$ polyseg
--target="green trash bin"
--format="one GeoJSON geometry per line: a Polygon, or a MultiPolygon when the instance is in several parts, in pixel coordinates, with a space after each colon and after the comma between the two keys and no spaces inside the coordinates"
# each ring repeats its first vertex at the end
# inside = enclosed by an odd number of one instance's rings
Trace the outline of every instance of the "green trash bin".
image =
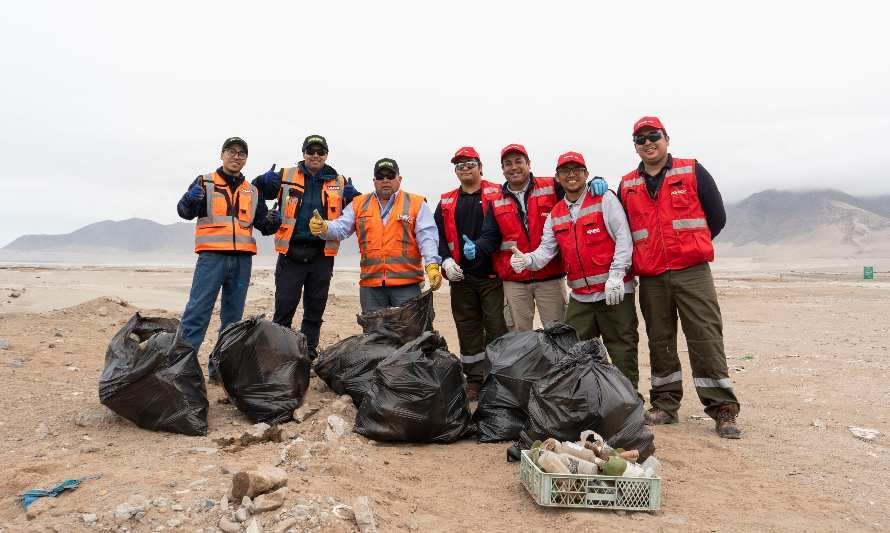
{"type": "Polygon", "coordinates": [[[865,266],[864,269],[864,279],[867,280],[873,280],[874,278],[874,268],[871,266],[865,266]]]}

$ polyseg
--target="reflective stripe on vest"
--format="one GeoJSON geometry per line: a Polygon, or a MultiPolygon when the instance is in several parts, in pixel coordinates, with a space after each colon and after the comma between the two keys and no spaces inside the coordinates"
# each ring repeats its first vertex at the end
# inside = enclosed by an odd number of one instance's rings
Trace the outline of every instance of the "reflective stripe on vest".
{"type": "Polygon", "coordinates": [[[632,238],[634,242],[636,242],[644,239],[648,237],[648,230],[646,229],[641,229],[643,230],[639,230],[632,232],[632,238]]]}
{"type": "Polygon", "coordinates": [[[567,280],[567,284],[571,289],[582,288],[591,285],[605,284],[609,277],[609,273],[581,278],[567,280]]]}

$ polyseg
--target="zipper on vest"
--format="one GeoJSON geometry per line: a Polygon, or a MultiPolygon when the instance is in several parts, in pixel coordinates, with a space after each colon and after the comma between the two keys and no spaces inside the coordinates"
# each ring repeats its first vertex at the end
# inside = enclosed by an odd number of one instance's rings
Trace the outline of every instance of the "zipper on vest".
{"type": "MultiPolygon", "coordinates": [[[[575,249],[577,258],[578,258],[578,263],[586,286],[590,289],[590,285],[588,284],[586,272],[584,268],[579,249],[579,245],[577,237],[576,224],[573,220],[572,225],[572,232],[576,247],[575,249]]],[[[569,215],[571,218],[571,213],[569,210],[569,215]]]]}

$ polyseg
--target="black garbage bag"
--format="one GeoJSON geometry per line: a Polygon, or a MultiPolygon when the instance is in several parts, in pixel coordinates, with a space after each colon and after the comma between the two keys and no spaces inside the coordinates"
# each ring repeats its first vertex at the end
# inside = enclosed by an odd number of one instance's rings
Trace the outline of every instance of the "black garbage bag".
{"type": "Polygon", "coordinates": [[[550,322],[543,330],[508,333],[491,342],[486,348],[487,373],[473,417],[478,426],[478,441],[483,442],[493,442],[516,439],[528,417],[527,406],[532,384],[549,372],[569,351],[578,341],[574,328],[562,322],[550,322]]]}
{"type": "Polygon", "coordinates": [[[305,335],[257,316],[231,324],[223,331],[211,357],[217,366],[221,380],[228,397],[237,408],[255,422],[280,423],[291,420],[293,411],[302,404],[309,382],[310,362],[305,335]]]}
{"type": "Polygon", "coordinates": [[[399,339],[400,346],[417,338],[424,332],[433,330],[432,325],[434,317],[433,300],[433,292],[429,290],[410,300],[402,306],[385,308],[363,314],[357,315],[357,320],[364,333],[379,332],[399,339]]]}
{"type": "Polygon", "coordinates": [[[385,333],[374,332],[363,335],[351,336],[322,351],[313,366],[317,375],[338,395],[347,394],[352,398],[357,407],[370,387],[371,377],[375,368],[383,360],[394,353],[401,345],[397,339],[385,333]]]}
{"type": "Polygon", "coordinates": [[[605,348],[597,338],[580,342],[545,376],[532,387],[528,406],[529,418],[521,432],[519,440],[521,448],[528,449],[535,440],[544,440],[551,437],[564,441],[576,441],[582,431],[593,430],[600,434],[612,448],[637,449],[640,453],[640,460],[644,460],[655,451],[654,436],[644,423],[643,404],[630,382],[616,367],[608,362],[605,348]]]}
{"type": "Polygon", "coordinates": [[[355,424],[355,431],[368,438],[379,441],[396,441],[426,443],[449,443],[471,435],[476,429],[471,420],[466,392],[466,385],[459,360],[448,352],[444,340],[433,332],[426,332],[379,363],[373,374],[370,389],[361,402],[355,424]]]}
{"type": "Polygon", "coordinates": [[[104,368],[99,381],[99,398],[101,403],[119,415],[146,429],[192,435],[207,435],[207,423],[208,403],[203,373],[193,349],[177,338],[178,320],[161,318],[143,317],[137,312],[113,337],[107,349],[104,368]]]}

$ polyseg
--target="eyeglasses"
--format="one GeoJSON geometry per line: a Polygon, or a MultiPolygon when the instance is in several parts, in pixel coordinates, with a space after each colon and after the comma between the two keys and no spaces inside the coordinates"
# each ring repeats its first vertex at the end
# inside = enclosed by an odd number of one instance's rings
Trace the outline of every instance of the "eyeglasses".
{"type": "Polygon", "coordinates": [[[564,177],[575,174],[579,175],[583,175],[587,170],[586,168],[582,167],[562,167],[556,170],[557,175],[564,177]]]}
{"type": "Polygon", "coordinates": [[[310,148],[305,151],[305,155],[324,156],[328,154],[328,151],[324,149],[320,148],[310,148]]]}
{"type": "Polygon", "coordinates": [[[662,132],[655,131],[644,135],[634,135],[633,139],[636,145],[644,145],[647,140],[654,143],[662,139],[663,137],[662,132]]]}
{"type": "Polygon", "coordinates": [[[480,164],[476,161],[466,161],[455,164],[455,169],[459,171],[472,169],[477,167],[480,164]]]}
{"type": "Polygon", "coordinates": [[[227,149],[223,151],[225,152],[224,153],[233,158],[238,159],[243,159],[247,158],[248,153],[241,151],[237,151],[233,149],[227,149]]]}
{"type": "Polygon", "coordinates": [[[385,174],[381,174],[375,175],[374,179],[377,181],[388,180],[392,180],[396,179],[396,174],[387,173],[385,174]]]}

